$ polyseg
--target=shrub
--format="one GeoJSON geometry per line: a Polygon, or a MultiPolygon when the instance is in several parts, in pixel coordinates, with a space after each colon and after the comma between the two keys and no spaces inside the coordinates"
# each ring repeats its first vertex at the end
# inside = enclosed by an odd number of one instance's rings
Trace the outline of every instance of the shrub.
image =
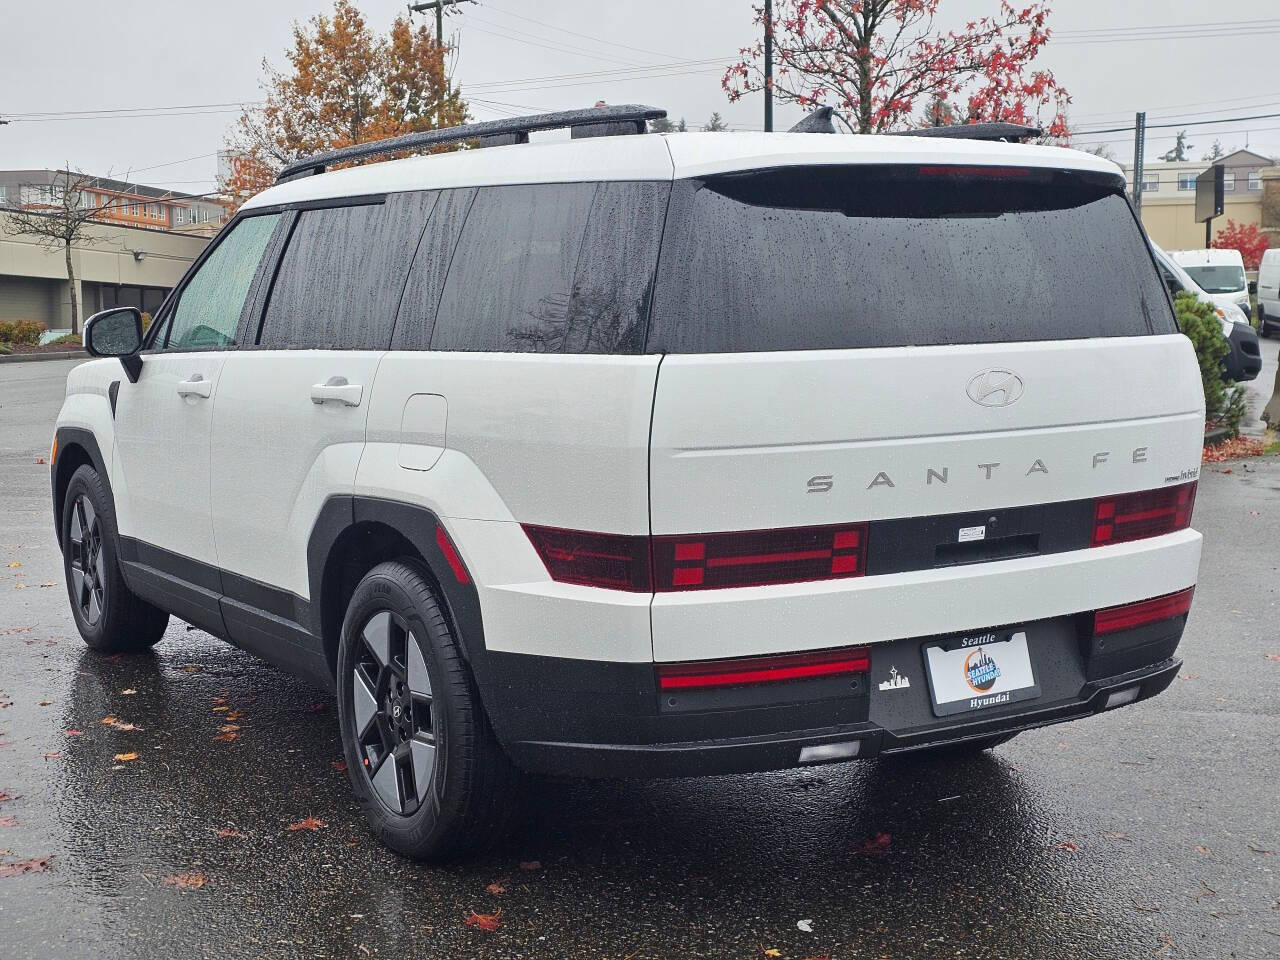
{"type": "Polygon", "coordinates": [[[82,334],[77,333],[73,334],[69,333],[50,341],[50,343],[59,345],[68,344],[72,344],[81,345],[83,341],[82,334]]]}
{"type": "Polygon", "coordinates": [[[1234,249],[1240,252],[1246,270],[1258,270],[1263,255],[1269,247],[1269,240],[1266,234],[1255,224],[1240,225],[1229,219],[1226,227],[1220,230],[1213,239],[1213,247],[1217,249],[1234,249]]]}
{"type": "Polygon", "coordinates": [[[1204,390],[1207,422],[1225,425],[1235,436],[1245,415],[1245,391],[1243,387],[1230,385],[1225,379],[1225,360],[1231,348],[1222,331],[1222,323],[1214,307],[1193,294],[1184,291],[1178,293],[1175,304],[1179,328],[1192,342],[1198,361],[1204,390]]]}
{"type": "Polygon", "coordinates": [[[30,321],[22,320],[18,321],[0,321],[0,342],[18,345],[34,346],[39,344],[40,337],[46,328],[43,324],[30,321]]]}
{"type": "Polygon", "coordinates": [[[7,355],[12,353],[12,348],[9,344],[4,342],[0,342],[0,356],[7,355]]]}

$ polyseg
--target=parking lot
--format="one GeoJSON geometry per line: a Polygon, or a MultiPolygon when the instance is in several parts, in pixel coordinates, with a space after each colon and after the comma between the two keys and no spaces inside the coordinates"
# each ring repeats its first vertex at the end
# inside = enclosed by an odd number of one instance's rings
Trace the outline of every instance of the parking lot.
{"type": "MultiPolygon", "coordinates": [[[[1205,536],[1200,582],[1182,648],[1186,668],[1165,695],[1136,707],[1025,734],[981,760],[965,762],[866,762],[755,776],[668,781],[532,783],[515,835],[482,858],[441,870],[399,860],[369,836],[342,771],[335,708],[329,696],[175,620],[153,656],[103,658],[86,652],[70,618],[49,508],[48,444],[70,362],[0,364],[0,865],[36,861],[34,871],[0,877],[0,955],[20,958],[453,957],[1270,957],[1280,954],[1280,697],[1280,457],[1216,465],[1202,472],[1194,524],[1205,536]],[[495,918],[487,931],[472,914],[495,918]]],[[[1263,341],[1267,360],[1257,393],[1272,383],[1277,342],[1263,341]]]]}

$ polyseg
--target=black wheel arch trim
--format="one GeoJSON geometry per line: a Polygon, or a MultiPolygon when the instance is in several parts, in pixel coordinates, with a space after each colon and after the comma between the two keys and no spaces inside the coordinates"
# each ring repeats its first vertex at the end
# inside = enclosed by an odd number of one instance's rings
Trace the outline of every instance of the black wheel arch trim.
{"type": "Polygon", "coordinates": [[[60,550],[62,546],[62,508],[66,489],[75,470],[86,461],[94,467],[111,502],[113,514],[115,512],[114,496],[106,464],[96,438],[92,431],[79,427],[62,426],[56,429],[57,454],[50,468],[51,493],[56,537],[60,550]],[[83,451],[83,456],[78,456],[71,451],[78,449],[83,451]]]}
{"type": "Polygon", "coordinates": [[[332,621],[325,617],[326,591],[334,586],[335,564],[340,563],[341,540],[352,532],[374,525],[391,529],[410,543],[420,557],[437,589],[458,643],[478,682],[484,687],[486,651],[479,596],[473,581],[464,584],[458,581],[437,541],[437,529],[449,529],[433,511],[421,506],[383,498],[360,496],[333,496],[324,503],[313,525],[307,549],[310,603],[310,631],[323,640],[332,665],[336,662],[336,638],[332,634],[332,621]]]}

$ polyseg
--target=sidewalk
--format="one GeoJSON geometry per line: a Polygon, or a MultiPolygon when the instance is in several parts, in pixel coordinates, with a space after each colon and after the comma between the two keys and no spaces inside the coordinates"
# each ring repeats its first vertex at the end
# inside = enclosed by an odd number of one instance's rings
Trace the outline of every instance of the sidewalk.
{"type": "Polygon", "coordinates": [[[1241,427],[1242,434],[1262,438],[1266,426],[1259,417],[1270,398],[1275,381],[1278,358],[1280,351],[1280,339],[1260,339],[1261,356],[1263,364],[1262,369],[1257,378],[1244,384],[1248,392],[1247,403],[1249,412],[1241,427]]]}
{"type": "Polygon", "coordinates": [[[73,351],[53,351],[40,353],[0,355],[0,364],[10,363],[37,362],[67,360],[83,360],[89,358],[89,354],[83,350],[73,351]]]}

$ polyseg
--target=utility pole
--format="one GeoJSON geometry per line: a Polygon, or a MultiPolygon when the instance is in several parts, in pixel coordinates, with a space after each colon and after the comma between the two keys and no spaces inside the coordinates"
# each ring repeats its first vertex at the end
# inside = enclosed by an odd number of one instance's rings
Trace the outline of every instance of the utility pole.
{"type": "Polygon", "coordinates": [[[1135,148],[1133,170],[1132,201],[1135,213],[1141,223],[1142,187],[1144,172],[1144,160],[1146,117],[1145,112],[1137,112],[1135,118],[1135,148]]]}
{"type": "MultiPolygon", "coordinates": [[[[421,13],[431,9],[435,11],[437,45],[443,50],[443,12],[445,7],[465,2],[475,2],[475,0],[431,0],[431,2],[410,3],[407,8],[412,13],[421,13]]],[[[444,122],[443,113],[443,96],[438,109],[437,127],[443,127],[444,122]]],[[[442,74],[443,72],[443,52],[442,54],[442,74]]]]}
{"type": "Polygon", "coordinates": [[[765,36],[764,41],[764,130],[771,133],[773,129],[773,111],[772,70],[773,50],[772,27],[772,0],[765,0],[764,5],[765,36]]]}

